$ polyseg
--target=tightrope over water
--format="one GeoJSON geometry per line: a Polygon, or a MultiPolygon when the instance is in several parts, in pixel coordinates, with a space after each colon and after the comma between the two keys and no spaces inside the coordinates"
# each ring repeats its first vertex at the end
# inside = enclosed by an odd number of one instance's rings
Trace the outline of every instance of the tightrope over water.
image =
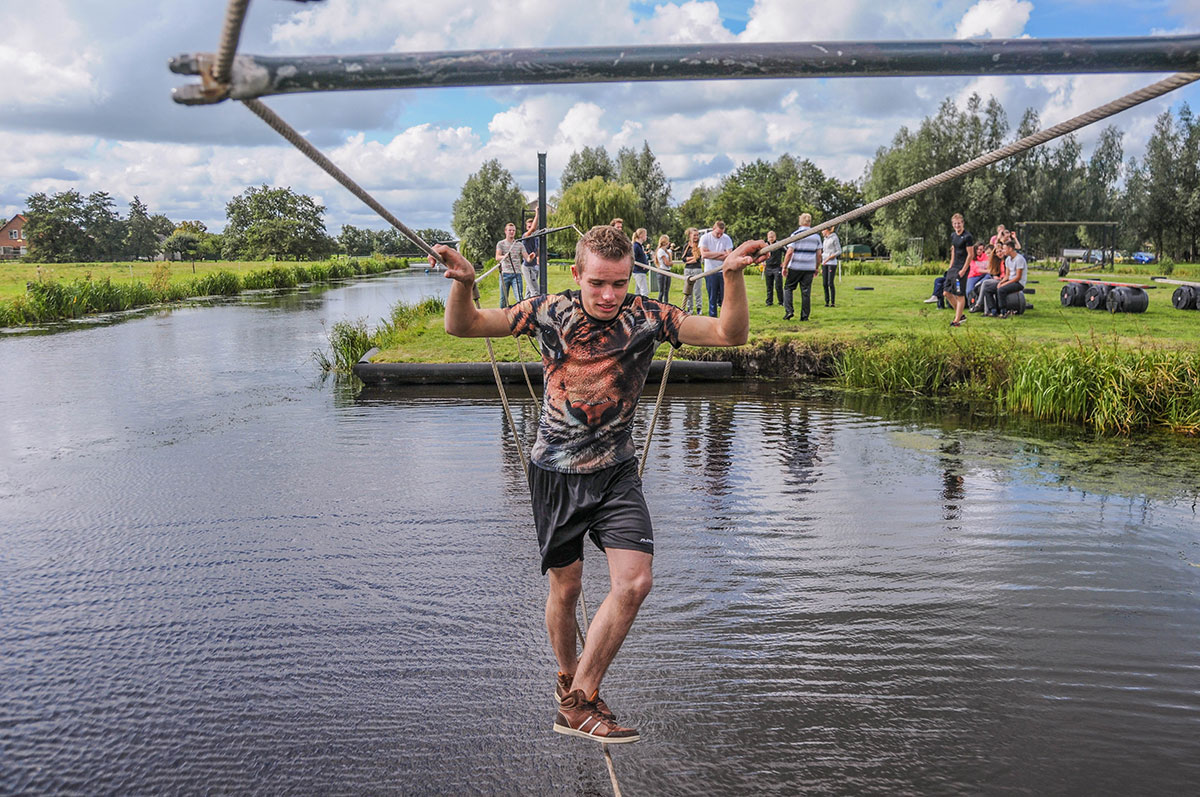
{"type": "MultiPolygon", "coordinates": [[[[0,584],[5,585],[0,640],[0,792],[171,792],[610,793],[594,744],[553,734],[553,664],[541,622],[546,583],[538,572],[528,499],[510,434],[493,391],[356,392],[320,379],[306,353],[324,344],[324,327],[343,318],[381,318],[394,301],[444,289],[445,279],[416,274],[161,314],[58,334],[0,339],[0,517],[0,584]]],[[[1200,647],[1198,445],[1175,437],[1099,438],[1076,429],[996,422],[951,407],[884,400],[787,385],[668,386],[644,479],[658,541],[655,587],[604,687],[607,700],[645,736],[617,756],[625,793],[1186,793],[1200,774],[1200,647]]],[[[585,583],[594,604],[607,589],[599,556],[588,554],[585,583]]],[[[533,404],[514,394],[514,421],[529,441],[537,425],[533,404]]],[[[647,392],[637,423],[648,424],[653,395],[647,392]]]]}

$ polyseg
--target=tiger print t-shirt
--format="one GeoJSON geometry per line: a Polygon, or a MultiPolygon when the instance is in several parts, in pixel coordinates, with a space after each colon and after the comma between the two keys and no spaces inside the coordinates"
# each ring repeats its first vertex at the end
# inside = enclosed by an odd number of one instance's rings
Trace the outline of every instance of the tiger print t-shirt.
{"type": "Polygon", "coordinates": [[[566,473],[590,473],[634,458],[635,452],[629,429],[640,394],[644,387],[655,350],[663,340],[679,347],[679,328],[688,315],[677,307],[629,293],[615,317],[607,322],[589,316],[582,307],[579,290],[529,298],[506,310],[513,335],[536,335],[542,350],[544,374],[544,397],[537,438],[530,455],[532,462],[545,469],[566,473]]]}

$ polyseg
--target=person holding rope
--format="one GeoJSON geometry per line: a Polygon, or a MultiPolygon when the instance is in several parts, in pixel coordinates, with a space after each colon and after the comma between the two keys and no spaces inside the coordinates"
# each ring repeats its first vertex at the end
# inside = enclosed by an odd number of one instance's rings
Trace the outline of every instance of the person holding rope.
{"type": "Polygon", "coordinates": [[[522,298],[522,276],[521,271],[524,260],[524,248],[522,242],[516,239],[516,226],[512,223],[508,223],[505,228],[505,238],[497,242],[495,256],[496,260],[500,264],[501,286],[500,307],[505,308],[509,306],[508,295],[510,285],[514,290],[514,302],[519,302],[522,298]]]}
{"type": "Polygon", "coordinates": [[[703,270],[700,246],[700,232],[695,228],[688,228],[685,232],[685,246],[682,257],[684,264],[684,297],[683,310],[688,313],[701,313],[701,282],[697,279],[691,279],[699,276],[703,270]]]}
{"type": "Polygon", "coordinates": [[[726,291],[725,309],[719,319],[689,314],[673,306],[629,293],[633,245],[622,232],[607,224],[594,227],[578,240],[572,274],[580,289],[535,297],[506,309],[477,309],[471,300],[476,270],[456,251],[440,244],[433,249],[446,265],[446,277],[454,280],[445,306],[446,333],[460,337],[538,335],[544,364],[544,397],[537,438],[530,454],[529,482],[543,574],[550,576],[545,619],[551,646],[559,668],[555,694],[558,704],[553,731],[606,743],[635,742],[641,737],[636,729],[620,724],[599,694],[600,685],[651,588],[654,537],[629,428],[656,349],[663,340],[674,346],[739,346],[747,341],[749,317],[743,271],[765,242],[752,240],[725,254],[721,275],[726,291]],[[585,537],[590,537],[607,558],[611,589],[592,620],[581,656],[576,651],[576,608],[580,593],[585,537]]]}
{"type": "Polygon", "coordinates": [[[545,291],[539,288],[539,266],[538,257],[539,249],[543,239],[531,236],[537,229],[538,220],[540,215],[540,208],[535,210],[532,218],[526,221],[525,236],[523,240],[524,250],[522,268],[522,273],[525,286],[524,298],[529,298],[545,291]]]}
{"type": "MultiPolygon", "coordinates": [[[[783,262],[788,270],[784,287],[784,321],[794,318],[794,307],[793,298],[795,290],[799,286],[801,297],[801,308],[800,321],[808,321],[810,313],[810,295],[812,282],[819,266],[823,247],[821,239],[814,233],[792,243],[787,247],[783,262]]],[[[806,212],[798,216],[798,229],[791,234],[796,236],[811,227],[812,215],[806,212]]]]}

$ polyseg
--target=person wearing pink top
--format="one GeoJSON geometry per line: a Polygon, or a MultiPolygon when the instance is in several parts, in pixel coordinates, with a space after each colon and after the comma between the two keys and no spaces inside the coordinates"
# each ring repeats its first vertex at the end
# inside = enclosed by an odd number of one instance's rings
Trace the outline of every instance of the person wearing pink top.
{"type": "Polygon", "coordinates": [[[992,245],[977,244],[975,248],[974,256],[971,261],[967,279],[966,294],[969,298],[977,285],[988,273],[989,255],[993,248],[992,245]]]}

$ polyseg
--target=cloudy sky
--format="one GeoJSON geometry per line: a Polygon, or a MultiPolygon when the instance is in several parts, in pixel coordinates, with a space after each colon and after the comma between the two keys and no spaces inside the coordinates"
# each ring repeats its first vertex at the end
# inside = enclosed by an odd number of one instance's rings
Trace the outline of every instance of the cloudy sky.
{"type": "MultiPolygon", "coordinates": [[[[636,146],[647,140],[672,181],[674,202],[682,201],[701,182],[713,183],[741,163],[791,152],[844,179],[858,178],[878,147],[888,144],[901,125],[916,125],[947,96],[994,95],[1003,102],[1014,125],[1026,107],[1036,108],[1046,124],[1057,122],[1158,79],[1150,74],[1082,77],[793,80],[653,83],[329,93],[270,98],[266,101],[411,226],[449,228],[451,206],[467,176],[488,158],[498,158],[531,197],[536,191],[536,152],[547,151],[551,193],[570,152],[587,145],[636,146]]],[[[0,69],[8,88],[0,96],[0,142],[8,156],[0,175],[0,215],[14,215],[33,192],[107,190],[117,198],[122,214],[133,194],[174,220],[199,219],[219,231],[226,201],[252,184],[286,186],[316,196],[328,207],[327,226],[332,234],[344,223],[381,228],[383,223],[236,102],[189,108],[172,103],[170,89],[190,79],[168,73],[166,62],[172,54],[215,51],[226,3],[149,0],[15,0],[0,47],[0,69]]],[[[244,29],[241,53],[308,54],[675,42],[885,40],[991,37],[1122,36],[1200,32],[1200,0],[840,0],[714,0],[658,3],[633,0],[325,0],[317,3],[253,0],[244,29]]],[[[1157,114],[1184,101],[1200,107],[1200,88],[1192,86],[1115,118],[1125,135],[1126,156],[1141,155],[1157,114]]],[[[1080,136],[1088,151],[1099,130],[1088,129],[1080,136]]]]}

